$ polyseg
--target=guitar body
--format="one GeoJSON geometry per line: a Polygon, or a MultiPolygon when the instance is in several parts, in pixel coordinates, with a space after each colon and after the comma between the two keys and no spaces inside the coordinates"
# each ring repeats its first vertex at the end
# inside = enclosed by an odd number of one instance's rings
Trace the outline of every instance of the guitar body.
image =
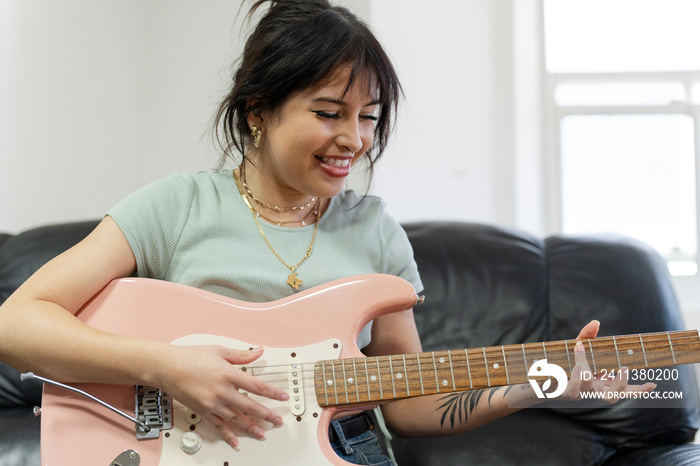
{"type": "MultiPolygon", "coordinates": [[[[262,346],[266,348],[262,357],[245,368],[268,382],[278,384],[290,393],[290,403],[258,399],[283,416],[284,425],[278,429],[266,424],[266,442],[241,436],[240,452],[235,451],[219,438],[217,430],[204,421],[199,422],[175,399],[172,403],[172,428],[161,432],[157,438],[137,439],[133,423],[82,396],[48,385],[44,387],[41,422],[41,453],[43,466],[111,465],[123,451],[132,450],[140,456],[139,466],[238,465],[252,466],[285,465],[348,465],[335,455],[328,442],[328,427],[338,408],[319,408],[313,381],[313,366],[316,360],[361,357],[356,341],[360,331],[370,321],[383,314],[410,309],[416,302],[415,289],[407,282],[394,276],[371,274],[334,281],[281,300],[265,303],[246,303],[194,288],[156,280],[132,278],[113,281],[78,312],[77,317],[93,327],[113,333],[183,345],[220,345],[241,349],[262,346]],[[201,439],[201,446],[195,453],[187,453],[180,446],[183,434],[195,431],[201,439]],[[300,400],[296,400],[292,390],[301,386],[300,400]],[[294,371],[301,364],[301,374],[294,371]]],[[[135,412],[135,387],[98,384],[76,384],[75,386],[130,414],[135,412]]],[[[158,364],[157,354],[152,363],[158,364]]]]}

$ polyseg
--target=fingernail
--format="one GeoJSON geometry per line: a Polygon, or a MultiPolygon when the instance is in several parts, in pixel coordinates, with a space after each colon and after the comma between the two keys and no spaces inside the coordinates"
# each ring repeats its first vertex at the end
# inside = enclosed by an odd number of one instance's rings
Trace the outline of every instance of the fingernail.
{"type": "Polygon", "coordinates": [[[282,393],[280,396],[280,400],[283,401],[288,401],[289,399],[289,395],[286,393],[282,393]]]}
{"type": "Polygon", "coordinates": [[[230,439],[228,443],[236,452],[240,452],[240,449],[238,443],[236,439],[230,439]]]}
{"type": "Polygon", "coordinates": [[[583,343],[580,341],[578,341],[575,346],[575,351],[583,351],[584,349],[583,343]]]}
{"type": "Polygon", "coordinates": [[[256,353],[262,352],[266,349],[265,348],[264,346],[257,346],[253,348],[252,347],[251,352],[256,353]]]}
{"type": "Polygon", "coordinates": [[[277,427],[279,427],[283,425],[283,419],[280,417],[273,419],[273,425],[277,427]]]}

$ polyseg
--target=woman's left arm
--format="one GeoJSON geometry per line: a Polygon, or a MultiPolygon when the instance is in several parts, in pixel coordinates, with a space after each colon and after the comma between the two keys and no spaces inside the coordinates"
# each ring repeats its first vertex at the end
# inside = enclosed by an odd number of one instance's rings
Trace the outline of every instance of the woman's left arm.
{"type": "MultiPolygon", "coordinates": [[[[382,412],[388,426],[399,437],[412,437],[448,435],[470,430],[540,402],[530,384],[512,385],[447,394],[442,394],[411,398],[389,402],[382,405],[382,412]]],[[[413,316],[412,310],[380,316],[373,322],[372,343],[363,350],[367,356],[414,353],[423,352],[413,316]]],[[[600,392],[613,390],[618,392],[649,391],[655,388],[654,384],[628,385],[626,380],[619,378],[613,381],[605,380],[594,380],[581,381],[580,373],[589,370],[582,344],[576,346],[575,357],[576,363],[566,390],[559,399],[580,400],[580,393],[586,391],[600,392]]],[[[576,339],[595,338],[600,324],[594,320],[582,329],[576,339]]]]}

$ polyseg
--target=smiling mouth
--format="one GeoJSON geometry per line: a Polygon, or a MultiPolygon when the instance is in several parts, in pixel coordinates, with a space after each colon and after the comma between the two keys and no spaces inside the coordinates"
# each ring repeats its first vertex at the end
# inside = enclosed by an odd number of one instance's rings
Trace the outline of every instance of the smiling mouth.
{"type": "Polygon", "coordinates": [[[317,156],[317,158],[321,160],[324,163],[338,167],[343,168],[348,167],[350,163],[350,159],[344,158],[339,158],[327,157],[317,156]]]}

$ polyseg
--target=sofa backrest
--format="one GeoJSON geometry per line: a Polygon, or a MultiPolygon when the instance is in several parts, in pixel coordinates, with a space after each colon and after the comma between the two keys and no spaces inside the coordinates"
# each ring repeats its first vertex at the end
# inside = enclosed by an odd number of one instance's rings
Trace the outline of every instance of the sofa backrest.
{"type": "MultiPolygon", "coordinates": [[[[665,263],[655,251],[636,240],[615,235],[579,236],[554,236],[542,241],[518,230],[458,222],[423,222],[404,225],[412,245],[424,285],[425,303],[413,310],[425,350],[452,349],[568,339],[576,338],[580,329],[593,318],[601,321],[600,336],[679,330],[684,328],[680,310],[665,263]]],[[[651,406],[644,400],[627,400],[611,407],[602,403],[582,403],[574,407],[554,405],[551,410],[605,433],[604,443],[622,448],[631,447],[640,442],[672,439],[680,443],[691,440],[700,423],[698,393],[694,366],[678,366],[679,380],[656,380],[659,392],[683,392],[683,398],[654,403],[655,409],[637,409],[651,406]]]]}

